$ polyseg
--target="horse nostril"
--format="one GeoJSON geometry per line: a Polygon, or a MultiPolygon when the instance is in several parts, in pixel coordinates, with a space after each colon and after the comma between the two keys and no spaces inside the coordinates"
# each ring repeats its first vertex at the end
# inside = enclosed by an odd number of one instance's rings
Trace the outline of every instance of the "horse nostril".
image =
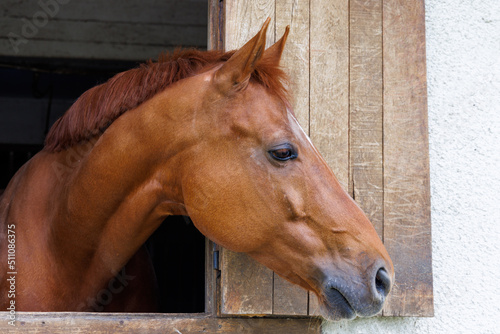
{"type": "Polygon", "coordinates": [[[381,296],[386,297],[390,291],[391,287],[391,279],[385,268],[381,268],[377,271],[376,275],[375,280],[376,289],[381,296]]]}

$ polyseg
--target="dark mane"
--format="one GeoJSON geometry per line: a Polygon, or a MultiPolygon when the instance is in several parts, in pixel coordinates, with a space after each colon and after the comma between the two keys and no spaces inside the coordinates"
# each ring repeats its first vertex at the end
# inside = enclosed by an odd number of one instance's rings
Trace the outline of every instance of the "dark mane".
{"type": "MultiPolygon", "coordinates": [[[[106,82],[90,89],[81,95],[62,117],[57,120],[50,130],[45,141],[45,150],[52,152],[60,151],[78,143],[99,135],[116,119],[125,112],[138,106],[173,83],[201,72],[209,66],[228,60],[234,52],[186,50],[178,50],[172,53],[161,55],[158,62],[150,61],[136,68],[117,74],[106,82]]],[[[284,100],[287,100],[287,93],[283,83],[286,79],[284,72],[279,68],[264,59],[260,59],[252,76],[252,80],[261,84],[284,100]]]]}

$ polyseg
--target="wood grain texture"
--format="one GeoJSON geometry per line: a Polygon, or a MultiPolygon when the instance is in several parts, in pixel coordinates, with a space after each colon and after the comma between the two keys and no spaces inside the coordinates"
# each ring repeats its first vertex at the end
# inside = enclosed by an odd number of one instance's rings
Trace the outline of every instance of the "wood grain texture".
{"type": "Polygon", "coordinates": [[[320,310],[320,306],[319,301],[317,297],[313,292],[309,292],[309,305],[308,314],[312,316],[319,316],[321,315],[320,310]]]}
{"type": "Polygon", "coordinates": [[[221,272],[221,313],[229,315],[269,315],[273,313],[273,272],[249,257],[246,254],[233,252],[226,249],[222,249],[221,272]]]}
{"type": "Polygon", "coordinates": [[[349,107],[350,173],[349,192],[367,215],[382,239],[383,236],[383,111],[382,43],[382,0],[350,0],[350,25],[349,29],[350,41],[350,88],[349,107]]]}
{"type": "MultiPolygon", "coordinates": [[[[206,26],[193,25],[159,24],[131,24],[127,22],[85,21],[81,20],[77,21],[52,19],[46,26],[38,28],[38,32],[29,40],[48,41],[69,41],[85,43],[94,43],[98,44],[105,43],[119,44],[181,46],[179,45],[193,46],[206,44],[206,26]]],[[[17,18],[4,18],[0,24],[1,31],[21,31],[24,22],[17,18]]],[[[108,15],[112,18],[112,12],[108,15]]]]}
{"type": "MultiPolygon", "coordinates": [[[[273,313],[273,272],[244,254],[232,252],[226,249],[221,249],[221,314],[229,314],[240,315],[249,314],[268,315],[273,313]]],[[[274,22],[275,12],[275,0],[241,1],[232,0],[224,2],[224,26],[223,30],[224,40],[224,49],[229,50],[237,49],[242,46],[260,30],[268,16],[272,19],[266,35],[266,45],[271,46],[275,40],[274,22]]]]}
{"type": "Polygon", "coordinates": [[[93,1],[80,2],[70,1],[65,4],[59,4],[55,1],[44,1],[38,2],[22,1],[0,3],[0,11],[3,17],[0,23],[0,56],[47,57],[93,59],[143,60],[157,57],[160,52],[180,46],[206,48],[207,10],[207,3],[201,0],[181,1],[154,1],[138,2],[134,0],[113,0],[105,2],[93,1]]]}
{"type": "Polygon", "coordinates": [[[302,288],[287,281],[275,273],[274,272],[273,289],[273,315],[308,315],[308,292],[302,288]]]}
{"type": "MultiPolygon", "coordinates": [[[[345,1],[310,0],[310,90],[309,94],[310,104],[310,135],[311,139],[335,174],[344,189],[348,191],[349,175],[349,29],[349,4],[345,1]]],[[[319,304],[316,296],[309,292],[309,315],[319,315],[319,304]]]]}
{"type": "Polygon", "coordinates": [[[311,139],[332,169],[345,190],[348,190],[349,160],[349,141],[348,137],[349,125],[349,37],[348,29],[349,25],[348,1],[310,0],[310,135],[311,139]]]}
{"type": "Polygon", "coordinates": [[[188,0],[178,1],[166,0],[162,1],[152,0],[109,0],[105,1],[97,0],[75,1],[62,1],[57,7],[53,5],[53,1],[48,0],[40,2],[52,5],[42,7],[38,1],[2,1],[0,4],[0,11],[3,17],[8,17],[19,18],[24,17],[31,18],[37,11],[44,11],[49,13],[54,19],[76,21],[116,22],[129,23],[164,24],[191,25],[204,26],[204,22],[200,22],[200,18],[206,14],[206,0],[188,0]]]}
{"type": "Polygon", "coordinates": [[[20,52],[16,53],[8,39],[0,38],[0,44],[1,56],[43,57],[54,58],[92,59],[143,61],[150,59],[156,59],[161,52],[168,51],[174,51],[174,45],[151,46],[145,45],[125,45],[85,42],[67,41],[49,41],[31,40],[27,43],[19,47],[20,52]]]}
{"type": "Polygon", "coordinates": [[[17,321],[15,327],[8,325],[7,312],[0,312],[0,333],[51,333],[55,334],[80,333],[106,334],[111,333],[123,334],[142,333],[190,334],[199,333],[246,333],[251,334],[255,333],[274,334],[307,334],[320,333],[321,321],[317,319],[273,319],[263,318],[259,319],[253,318],[213,318],[202,315],[191,314],[181,315],[149,314],[118,314],[108,313],[104,314],[86,313],[17,313],[17,321]]]}
{"type": "Polygon", "coordinates": [[[224,50],[224,7],[223,3],[218,0],[209,0],[208,7],[208,13],[209,17],[208,19],[207,50],[224,50]]]}
{"type": "Polygon", "coordinates": [[[218,275],[219,271],[214,268],[214,250],[216,247],[212,241],[205,237],[205,313],[208,315],[216,316],[218,312],[218,308],[219,304],[218,296],[219,292],[218,275]]]}
{"type": "MultiPolygon", "coordinates": [[[[281,38],[287,25],[290,25],[290,31],[280,64],[287,73],[290,79],[290,89],[293,94],[291,103],[298,121],[307,133],[309,132],[309,0],[276,0],[276,39],[281,38]]],[[[288,282],[275,273],[274,276],[274,283],[273,314],[278,315],[308,315],[308,292],[301,288],[288,282]]]]}
{"type": "Polygon", "coordinates": [[[385,307],[384,314],[398,316],[433,316],[433,306],[430,207],[428,140],[425,47],[424,1],[386,0],[383,5],[384,105],[384,241],[394,263],[396,272],[396,284],[385,307]]]}
{"type": "Polygon", "coordinates": [[[267,18],[270,16],[271,20],[266,37],[266,48],[274,43],[275,39],[275,30],[271,28],[275,26],[275,0],[260,0],[250,1],[228,0],[225,4],[225,48],[227,51],[236,49],[240,47],[254,36],[260,29],[267,18]]]}
{"type": "Polygon", "coordinates": [[[290,31],[280,64],[290,78],[290,86],[289,88],[292,93],[292,105],[297,119],[305,132],[309,134],[309,37],[309,0],[276,0],[276,39],[281,38],[286,26],[290,25],[290,31]]]}

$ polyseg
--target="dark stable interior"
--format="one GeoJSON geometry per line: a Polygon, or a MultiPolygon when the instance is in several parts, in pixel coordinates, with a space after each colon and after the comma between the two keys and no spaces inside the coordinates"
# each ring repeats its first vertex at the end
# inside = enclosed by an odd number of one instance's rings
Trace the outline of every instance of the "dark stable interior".
{"type": "MultiPolygon", "coordinates": [[[[67,64],[55,61],[51,64],[34,60],[27,64],[18,64],[14,67],[0,67],[0,112],[0,128],[0,161],[0,195],[18,169],[35,154],[43,148],[43,138],[54,121],[86,90],[105,81],[115,73],[135,67],[137,64],[132,62],[88,63],[83,62],[67,64]],[[28,126],[29,122],[19,122],[17,112],[30,116],[30,110],[11,110],[11,98],[33,101],[38,106],[41,102],[45,113],[40,120],[40,113],[29,117],[37,118],[39,134],[27,139],[18,137],[18,133],[33,132],[28,126]]],[[[205,238],[194,226],[188,217],[174,216],[167,218],[146,243],[152,257],[159,285],[160,312],[171,313],[196,313],[205,311],[205,238]]],[[[29,106],[31,102],[23,105],[29,106]]]]}

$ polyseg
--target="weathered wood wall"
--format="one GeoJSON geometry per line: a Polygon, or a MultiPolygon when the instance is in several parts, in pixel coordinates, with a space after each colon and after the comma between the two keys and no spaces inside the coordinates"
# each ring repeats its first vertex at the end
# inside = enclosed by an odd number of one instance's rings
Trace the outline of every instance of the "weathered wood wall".
{"type": "MultiPolygon", "coordinates": [[[[238,48],[256,33],[268,16],[272,19],[268,35],[269,46],[282,35],[286,24],[292,27],[282,64],[291,77],[294,96],[294,108],[300,122],[333,170],[341,183],[351,194],[370,218],[392,257],[396,271],[396,283],[384,310],[384,315],[411,316],[431,316],[433,312],[429,179],[427,124],[425,53],[424,1],[381,0],[276,0],[244,1],[228,0],[223,4],[224,18],[213,32],[221,34],[224,48],[228,50],[238,48]]],[[[316,315],[318,306],[315,297],[288,283],[244,255],[222,250],[221,314],[316,315]]]]}
{"type": "Polygon", "coordinates": [[[85,59],[140,60],[155,58],[160,52],[180,46],[206,48],[207,0],[185,0],[181,1],[167,0],[162,1],[148,0],[143,1],[129,0],[114,0],[104,1],[94,0],[80,1],[58,0],[9,0],[0,2],[0,56],[76,58],[85,59]]]}
{"type": "Polygon", "coordinates": [[[424,0],[410,2],[403,0],[383,1],[384,18],[383,23],[383,74],[384,94],[383,123],[384,135],[383,139],[384,199],[384,242],[396,265],[396,286],[384,311],[387,315],[422,315],[429,316],[433,315],[433,302],[432,275],[429,160],[427,112],[427,96],[425,50],[424,0]]]}

